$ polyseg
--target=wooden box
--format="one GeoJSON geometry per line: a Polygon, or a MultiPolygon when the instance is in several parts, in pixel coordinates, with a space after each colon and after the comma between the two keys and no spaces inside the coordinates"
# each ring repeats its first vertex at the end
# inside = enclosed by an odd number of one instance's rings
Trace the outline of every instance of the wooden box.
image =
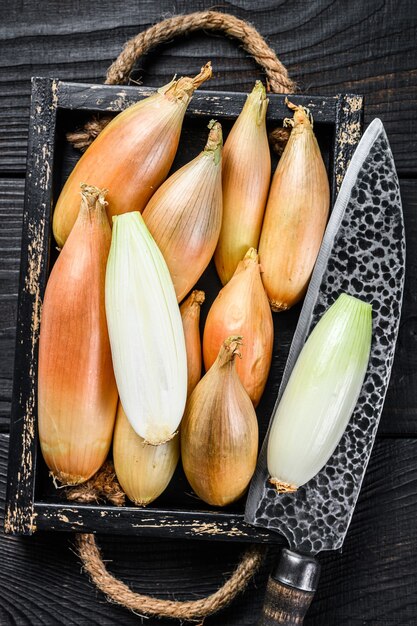
{"type": "MultiPolygon", "coordinates": [[[[218,509],[205,504],[194,495],[184,476],[180,464],[166,492],[147,508],[128,505],[120,508],[104,504],[91,505],[68,503],[63,489],[55,489],[39,449],[37,430],[37,357],[42,299],[49,272],[57,256],[51,228],[51,219],[54,203],[67,177],[80,155],[66,142],[65,133],[80,127],[96,112],[118,112],[134,102],[149,95],[153,90],[145,88],[76,84],[45,78],[34,78],[33,82],[24,213],[10,443],[8,485],[6,504],[5,529],[7,533],[30,534],[37,530],[54,530],[223,539],[238,541],[280,541],[278,536],[246,524],[243,519],[245,498],[229,507],[218,509]]],[[[291,101],[309,107],[314,118],[314,127],[329,175],[333,202],[353,152],[360,138],[362,123],[362,97],[353,95],[329,97],[294,95],[291,101]]],[[[179,150],[172,169],[177,168],[196,156],[204,146],[209,119],[216,118],[222,123],[225,137],[242,108],[247,94],[210,91],[197,91],[187,110],[179,150]]],[[[257,409],[261,442],[271,415],[289,348],[300,310],[300,304],[287,312],[274,315],[275,337],[272,367],[264,395],[257,409]]],[[[202,310],[202,327],[210,305],[222,286],[212,263],[196,286],[206,291],[206,300],[202,310]]],[[[291,113],[285,104],[285,96],[271,94],[267,118],[268,127],[273,128],[291,113]]]]}

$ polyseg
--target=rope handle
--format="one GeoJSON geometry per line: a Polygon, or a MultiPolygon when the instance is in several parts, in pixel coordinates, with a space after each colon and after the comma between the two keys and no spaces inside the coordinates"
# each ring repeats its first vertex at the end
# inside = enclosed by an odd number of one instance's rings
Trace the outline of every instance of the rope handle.
{"type": "MultiPolygon", "coordinates": [[[[253,545],[246,550],[233,573],[216,592],[204,598],[191,601],[175,601],[160,599],[134,592],[124,583],[108,572],[101,555],[93,534],[89,533],[81,534],[76,535],[75,547],[84,569],[89,575],[92,581],[106,596],[110,602],[114,602],[131,610],[147,616],[166,617],[192,621],[203,618],[216,612],[228,605],[237,595],[243,591],[260,566],[265,553],[265,547],[253,545]]],[[[125,496],[117,479],[112,462],[107,461],[97,473],[85,483],[77,487],[72,487],[66,491],[66,496],[69,501],[76,501],[86,503],[96,503],[104,499],[116,506],[122,506],[125,501],[125,496]]]]}
{"type": "Polygon", "coordinates": [[[192,13],[187,15],[180,15],[163,20],[133,38],[126,43],[121,53],[108,70],[105,83],[110,85],[126,83],[135,64],[138,59],[160,44],[170,41],[175,37],[186,35],[198,30],[215,31],[221,31],[227,36],[238,40],[242,43],[243,47],[256,61],[265,70],[271,91],[275,93],[292,93],[295,89],[295,83],[289,78],[287,70],[257,30],[248,23],[230,14],[213,11],[205,11],[192,13]]]}
{"type": "Polygon", "coordinates": [[[127,585],[110,574],[106,568],[93,534],[76,534],[76,549],[85,569],[92,581],[106,596],[109,601],[120,605],[142,616],[150,616],[192,621],[200,620],[226,607],[239,593],[243,591],[261,564],[265,553],[265,547],[252,545],[245,552],[232,574],[218,590],[209,596],[200,599],[188,601],[180,601],[160,599],[134,592],[127,585]]]}
{"type": "MultiPolygon", "coordinates": [[[[168,42],[174,38],[200,30],[223,32],[226,36],[240,41],[243,47],[265,71],[270,92],[281,94],[292,93],[296,90],[296,85],[289,77],[285,66],[280,62],[275,53],[256,29],[247,22],[230,14],[213,11],[204,11],[168,18],[158,23],[126,42],[122,51],[118,57],[108,69],[105,84],[113,85],[126,83],[138,59],[160,44],[168,42]]],[[[67,138],[74,147],[81,150],[85,150],[112,118],[108,116],[90,120],[81,131],[68,133],[67,138]]]]}

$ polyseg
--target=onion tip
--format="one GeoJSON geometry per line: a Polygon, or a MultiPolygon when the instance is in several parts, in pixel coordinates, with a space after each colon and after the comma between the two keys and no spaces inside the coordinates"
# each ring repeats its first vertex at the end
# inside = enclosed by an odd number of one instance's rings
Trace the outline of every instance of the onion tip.
{"type": "Polygon", "coordinates": [[[288,310],[290,307],[287,303],[274,300],[269,300],[272,312],[282,312],[288,310]]]}
{"type": "Polygon", "coordinates": [[[313,129],[313,117],[311,113],[309,108],[294,104],[287,99],[289,98],[285,98],[285,103],[287,107],[294,111],[294,118],[285,118],[283,121],[283,126],[285,127],[289,126],[296,127],[299,125],[303,125],[309,128],[313,129]]]}
{"type": "Polygon", "coordinates": [[[243,336],[230,336],[224,341],[223,346],[227,352],[231,355],[231,359],[235,356],[242,358],[240,350],[240,346],[243,345],[243,336]]]}
{"type": "Polygon", "coordinates": [[[104,199],[108,192],[108,189],[101,189],[95,186],[84,183],[80,183],[80,193],[82,200],[82,207],[88,209],[93,209],[98,202],[104,209],[109,203],[104,199]]]}
{"type": "Polygon", "coordinates": [[[220,162],[221,158],[221,153],[223,145],[223,140],[222,129],[221,124],[217,121],[213,119],[208,125],[209,130],[210,130],[204,150],[205,153],[212,154],[216,165],[220,162]]]}
{"type": "Polygon", "coordinates": [[[270,477],[269,481],[276,489],[279,494],[286,493],[293,493],[297,491],[298,487],[295,485],[281,481],[279,479],[270,477]]]}
{"type": "Polygon", "coordinates": [[[177,435],[178,431],[176,431],[172,434],[168,434],[170,435],[162,439],[158,437],[158,433],[156,437],[152,437],[144,438],[143,441],[143,445],[159,446],[167,443],[170,441],[177,435]]]}
{"type": "Polygon", "coordinates": [[[193,85],[194,85],[194,89],[196,89],[204,82],[212,77],[212,68],[211,61],[208,61],[201,69],[199,74],[192,79],[193,85]]]}
{"type": "Polygon", "coordinates": [[[205,292],[201,290],[193,290],[192,294],[191,292],[190,303],[191,305],[196,304],[200,306],[204,303],[205,299],[205,292]]]}
{"type": "Polygon", "coordinates": [[[158,92],[164,95],[171,100],[181,100],[184,102],[188,103],[194,92],[201,84],[212,77],[212,68],[210,60],[207,64],[202,67],[198,75],[193,78],[187,77],[181,77],[180,79],[176,80],[174,75],[173,80],[165,86],[159,89],[158,92]]]}

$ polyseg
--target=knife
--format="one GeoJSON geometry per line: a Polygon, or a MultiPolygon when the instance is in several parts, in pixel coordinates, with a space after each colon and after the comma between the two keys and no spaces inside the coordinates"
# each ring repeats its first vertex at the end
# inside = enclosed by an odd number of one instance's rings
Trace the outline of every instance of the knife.
{"type": "Polygon", "coordinates": [[[257,626],[301,625],[317,588],[321,567],[315,555],[322,551],[341,548],[352,517],[373,445],[389,381],[399,326],[405,269],[405,237],[399,183],[387,137],[381,121],[376,118],[365,132],[353,156],[338,194],[322,243],[293,339],[270,424],[302,347],[319,319],[342,292],[361,298],[373,305],[373,334],[370,359],[359,399],[346,430],[333,455],[319,474],[292,494],[279,494],[268,481],[269,476],[266,464],[268,433],[265,439],[248,495],[245,513],[245,522],[283,534],[289,544],[289,549],[283,549],[278,563],[268,581],[262,616],[257,626]]]}

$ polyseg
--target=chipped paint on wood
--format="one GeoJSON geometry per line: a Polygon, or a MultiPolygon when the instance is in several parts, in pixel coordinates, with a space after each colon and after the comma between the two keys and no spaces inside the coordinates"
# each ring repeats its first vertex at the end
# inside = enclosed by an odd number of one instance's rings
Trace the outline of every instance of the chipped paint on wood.
{"type": "Polygon", "coordinates": [[[52,96],[51,103],[51,107],[55,109],[58,107],[58,97],[59,81],[54,79],[51,83],[51,90],[52,96]]]}
{"type": "Polygon", "coordinates": [[[7,507],[4,520],[4,532],[7,534],[20,534],[24,532],[24,534],[32,534],[37,530],[36,523],[36,519],[37,513],[34,512],[32,506],[28,506],[26,507],[7,507]]]}
{"type": "Polygon", "coordinates": [[[108,110],[113,111],[120,111],[124,109],[130,104],[126,102],[126,96],[124,95],[125,96],[120,95],[120,96],[113,101],[112,101],[108,107],[108,110]]]}
{"type": "Polygon", "coordinates": [[[338,113],[338,122],[336,130],[335,147],[335,157],[334,161],[336,190],[338,192],[342,183],[347,168],[349,164],[354,151],[360,139],[362,132],[362,122],[363,100],[362,96],[352,95],[341,96],[341,106],[338,113]]]}
{"type": "Polygon", "coordinates": [[[82,528],[86,532],[116,532],[124,534],[136,534],[148,536],[171,536],[189,538],[219,540],[231,539],[244,542],[250,541],[279,543],[283,540],[277,534],[254,528],[244,522],[243,515],[230,515],[223,512],[203,512],[147,510],[137,507],[125,507],[115,508],[107,506],[102,509],[81,504],[75,508],[57,504],[35,503],[35,510],[38,515],[38,528],[69,531],[76,531],[82,528]]]}
{"type": "Polygon", "coordinates": [[[37,354],[43,293],[48,257],[48,240],[52,187],[52,165],[55,130],[55,119],[59,96],[57,81],[34,79],[33,84],[31,115],[31,132],[28,150],[29,157],[28,164],[29,175],[26,183],[22,241],[22,251],[17,330],[17,342],[12,410],[8,494],[5,521],[5,532],[32,534],[36,528],[34,508],[33,504],[36,466],[37,354]]]}
{"type": "MultiPolygon", "coordinates": [[[[191,528],[192,534],[210,534],[208,535],[224,534],[225,529],[219,526],[218,524],[205,522],[206,523],[194,523],[191,528]]],[[[227,535],[235,537],[239,536],[243,537],[247,537],[249,533],[245,533],[242,529],[239,529],[235,526],[231,526],[233,527],[227,529],[227,535]]]]}
{"type": "MultiPolygon", "coordinates": [[[[93,111],[112,111],[117,112],[155,93],[157,89],[141,86],[127,86],[122,89],[117,85],[92,85],[76,83],[59,82],[58,86],[59,102],[59,107],[66,109],[73,109],[93,111]]],[[[232,119],[238,116],[247,98],[247,93],[237,92],[216,92],[199,89],[195,92],[187,109],[187,114],[193,116],[221,116],[232,119]]],[[[309,107],[313,111],[316,122],[335,123],[335,108],[338,102],[338,96],[329,97],[307,96],[296,94],[295,98],[298,104],[309,107]]],[[[277,94],[268,94],[269,103],[267,119],[272,122],[281,120],[289,113],[285,103],[285,95],[277,94]]]]}

